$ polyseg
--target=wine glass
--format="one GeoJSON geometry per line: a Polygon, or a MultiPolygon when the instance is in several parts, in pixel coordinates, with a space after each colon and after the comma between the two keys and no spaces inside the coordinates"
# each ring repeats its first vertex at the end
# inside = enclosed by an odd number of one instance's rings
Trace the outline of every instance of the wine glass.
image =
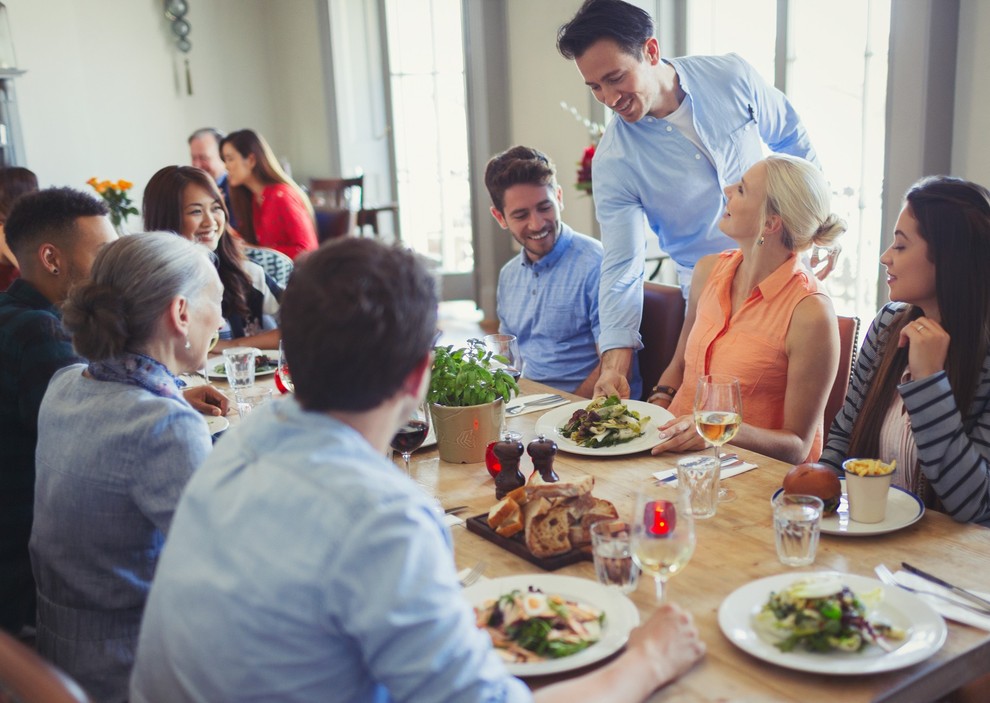
{"type": "Polygon", "coordinates": [[[516,336],[508,334],[492,334],[484,337],[483,341],[487,349],[492,352],[499,362],[504,365],[504,369],[517,383],[522,375],[523,361],[516,336]]]}
{"type": "MultiPolygon", "coordinates": [[[[741,424],[742,408],[740,385],[737,377],[721,374],[712,374],[699,377],[694,406],[695,424],[698,434],[714,447],[716,461],[721,465],[720,447],[734,438],[741,424]]],[[[719,502],[729,502],[737,498],[733,490],[720,487],[718,496],[719,502]]]]}
{"type": "Polygon", "coordinates": [[[410,454],[421,446],[429,433],[429,421],[430,417],[428,404],[424,401],[417,406],[396,433],[391,442],[392,449],[401,453],[405,466],[406,474],[410,475],[410,454]]]}
{"type": "Polygon", "coordinates": [[[279,354],[278,363],[275,375],[275,384],[279,391],[284,394],[289,393],[294,393],[294,385],[285,354],[282,341],[280,339],[279,346],[279,354]]]}
{"type": "Polygon", "coordinates": [[[204,366],[202,372],[201,372],[204,379],[209,385],[209,354],[216,346],[220,337],[220,332],[218,328],[213,334],[208,345],[206,357],[204,361],[204,366]]]}
{"type": "Polygon", "coordinates": [[[694,552],[696,540],[689,493],[684,487],[664,485],[644,485],[636,493],[636,505],[632,523],[631,549],[633,559],[643,573],[652,575],[655,582],[657,603],[663,603],[665,596],[664,585],[670,577],[680,572],[686,566],[694,552]]]}

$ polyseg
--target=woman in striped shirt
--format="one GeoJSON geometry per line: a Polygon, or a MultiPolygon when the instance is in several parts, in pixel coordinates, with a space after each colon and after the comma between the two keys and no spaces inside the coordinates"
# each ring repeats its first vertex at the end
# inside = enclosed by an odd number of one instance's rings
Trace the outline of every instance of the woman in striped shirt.
{"type": "Polygon", "coordinates": [[[821,461],[838,470],[846,456],[898,460],[894,482],[921,495],[927,505],[946,512],[958,521],[990,524],[990,191],[974,183],[950,177],[928,177],[911,187],[896,225],[893,242],[883,255],[891,301],[878,314],[864,340],[844,406],[832,425],[821,461]]]}

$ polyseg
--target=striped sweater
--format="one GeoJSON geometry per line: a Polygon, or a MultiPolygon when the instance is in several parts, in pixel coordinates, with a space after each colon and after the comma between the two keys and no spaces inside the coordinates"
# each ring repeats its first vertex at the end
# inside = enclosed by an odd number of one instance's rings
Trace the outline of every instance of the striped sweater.
{"type": "MultiPolygon", "coordinates": [[[[979,385],[965,421],[959,412],[946,373],[941,371],[929,377],[900,384],[898,388],[911,421],[921,470],[939,498],[946,512],[959,522],[974,522],[990,527],[990,351],[983,365],[979,385]]],[[[869,388],[882,353],[881,336],[896,315],[908,306],[900,303],[889,303],[877,315],[864,340],[843,407],[832,424],[821,462],[839,470],[845,458],[853,425],[869,388]]]]}

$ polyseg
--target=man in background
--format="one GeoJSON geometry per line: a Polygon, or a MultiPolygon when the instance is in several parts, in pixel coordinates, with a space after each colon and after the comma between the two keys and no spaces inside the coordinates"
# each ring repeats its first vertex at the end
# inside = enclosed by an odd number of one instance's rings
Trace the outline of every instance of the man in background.
{"type": "MultiPolygon", "coordinates": [[[[524,377],[585,397],[591,397],[599,374],[598,336],[600,331],[598,300],[603,247],[597,240],[574,231],[561,220],[562,191],[556,180],[554,165],[544,153],[529,147],[517,146],[495,156],[488,162],[484,179],[492,201],[490,212],[501,227],[509,232],[521,248],[520,253],[506,263],[500,273],[497,291],[497,311],[501,333],[516,335],[524,363],[524,377]]],[[[633,365],[631,383],[634,397],[639,398],[638,365],[633,365]]]]}
{"type": "Polygon", "coordinates": [[[221,141],[224,137],[224,133],[214,127],[205,127],[197,130],[189,137],[188,141],[192,165],[205,171],[213,177],[223,194],[228,213],[229,222],[230,226],[236,229],[231,205],[228,178],[225,165],[220,154],[219,146],[221,141]]]}

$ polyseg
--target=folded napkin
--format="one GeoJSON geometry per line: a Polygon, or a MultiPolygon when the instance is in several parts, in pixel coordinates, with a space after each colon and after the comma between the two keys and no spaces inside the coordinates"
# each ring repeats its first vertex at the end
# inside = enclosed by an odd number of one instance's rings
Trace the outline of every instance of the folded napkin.
{"type": "MultiPolygon", "coordinates": [[[[743,462],[735,463],[739,460],[734,457],[729,459],[723,459],[720,474],[720,481],[750,471],[759,467],[755,464],[743,462]]],[[[660,482],[675,486],[677,485],[677,468],[659,471],[654,473],[654,477],[660,482]]]]}
{"type": "MultiPolygon", "coordinates": [[[[534,412],[544,412],[552,408],[572,402],[564,397],[558,402],[526,407],[519,412],[512,415],[507,415],[507,417],[516,417],[534,412]]],[[[555,395],[552,393],[541,393],[537,394],[522,395],[515,398],[506,405],[506,410],[512,408],[555,395]]]]}
{"type": "MultiPolygon", "coordinates": [[[[990,615],[984,616],[963,607],[957,607],[942,599],[921,593],[917,593],[916,595],[930,605],[941,615],[945,618],[984,630],[990,631],[990,615]]],[[[931,593],[939,593],[951,599],[963,603],[967,602],[943,587],[903,570],[894,573],[895,580],[899,583],[914,589],[931,593]]],[[[990,593],[968,589],[978,596],[990,600],[990,593]]]]}
{"type": "Polygon", "coordinates": [[[443,518],[445,525],[449,527],[452,527],[465,524],[465,521],[461,518],[454,514],[445,514],[443,518]]]}

